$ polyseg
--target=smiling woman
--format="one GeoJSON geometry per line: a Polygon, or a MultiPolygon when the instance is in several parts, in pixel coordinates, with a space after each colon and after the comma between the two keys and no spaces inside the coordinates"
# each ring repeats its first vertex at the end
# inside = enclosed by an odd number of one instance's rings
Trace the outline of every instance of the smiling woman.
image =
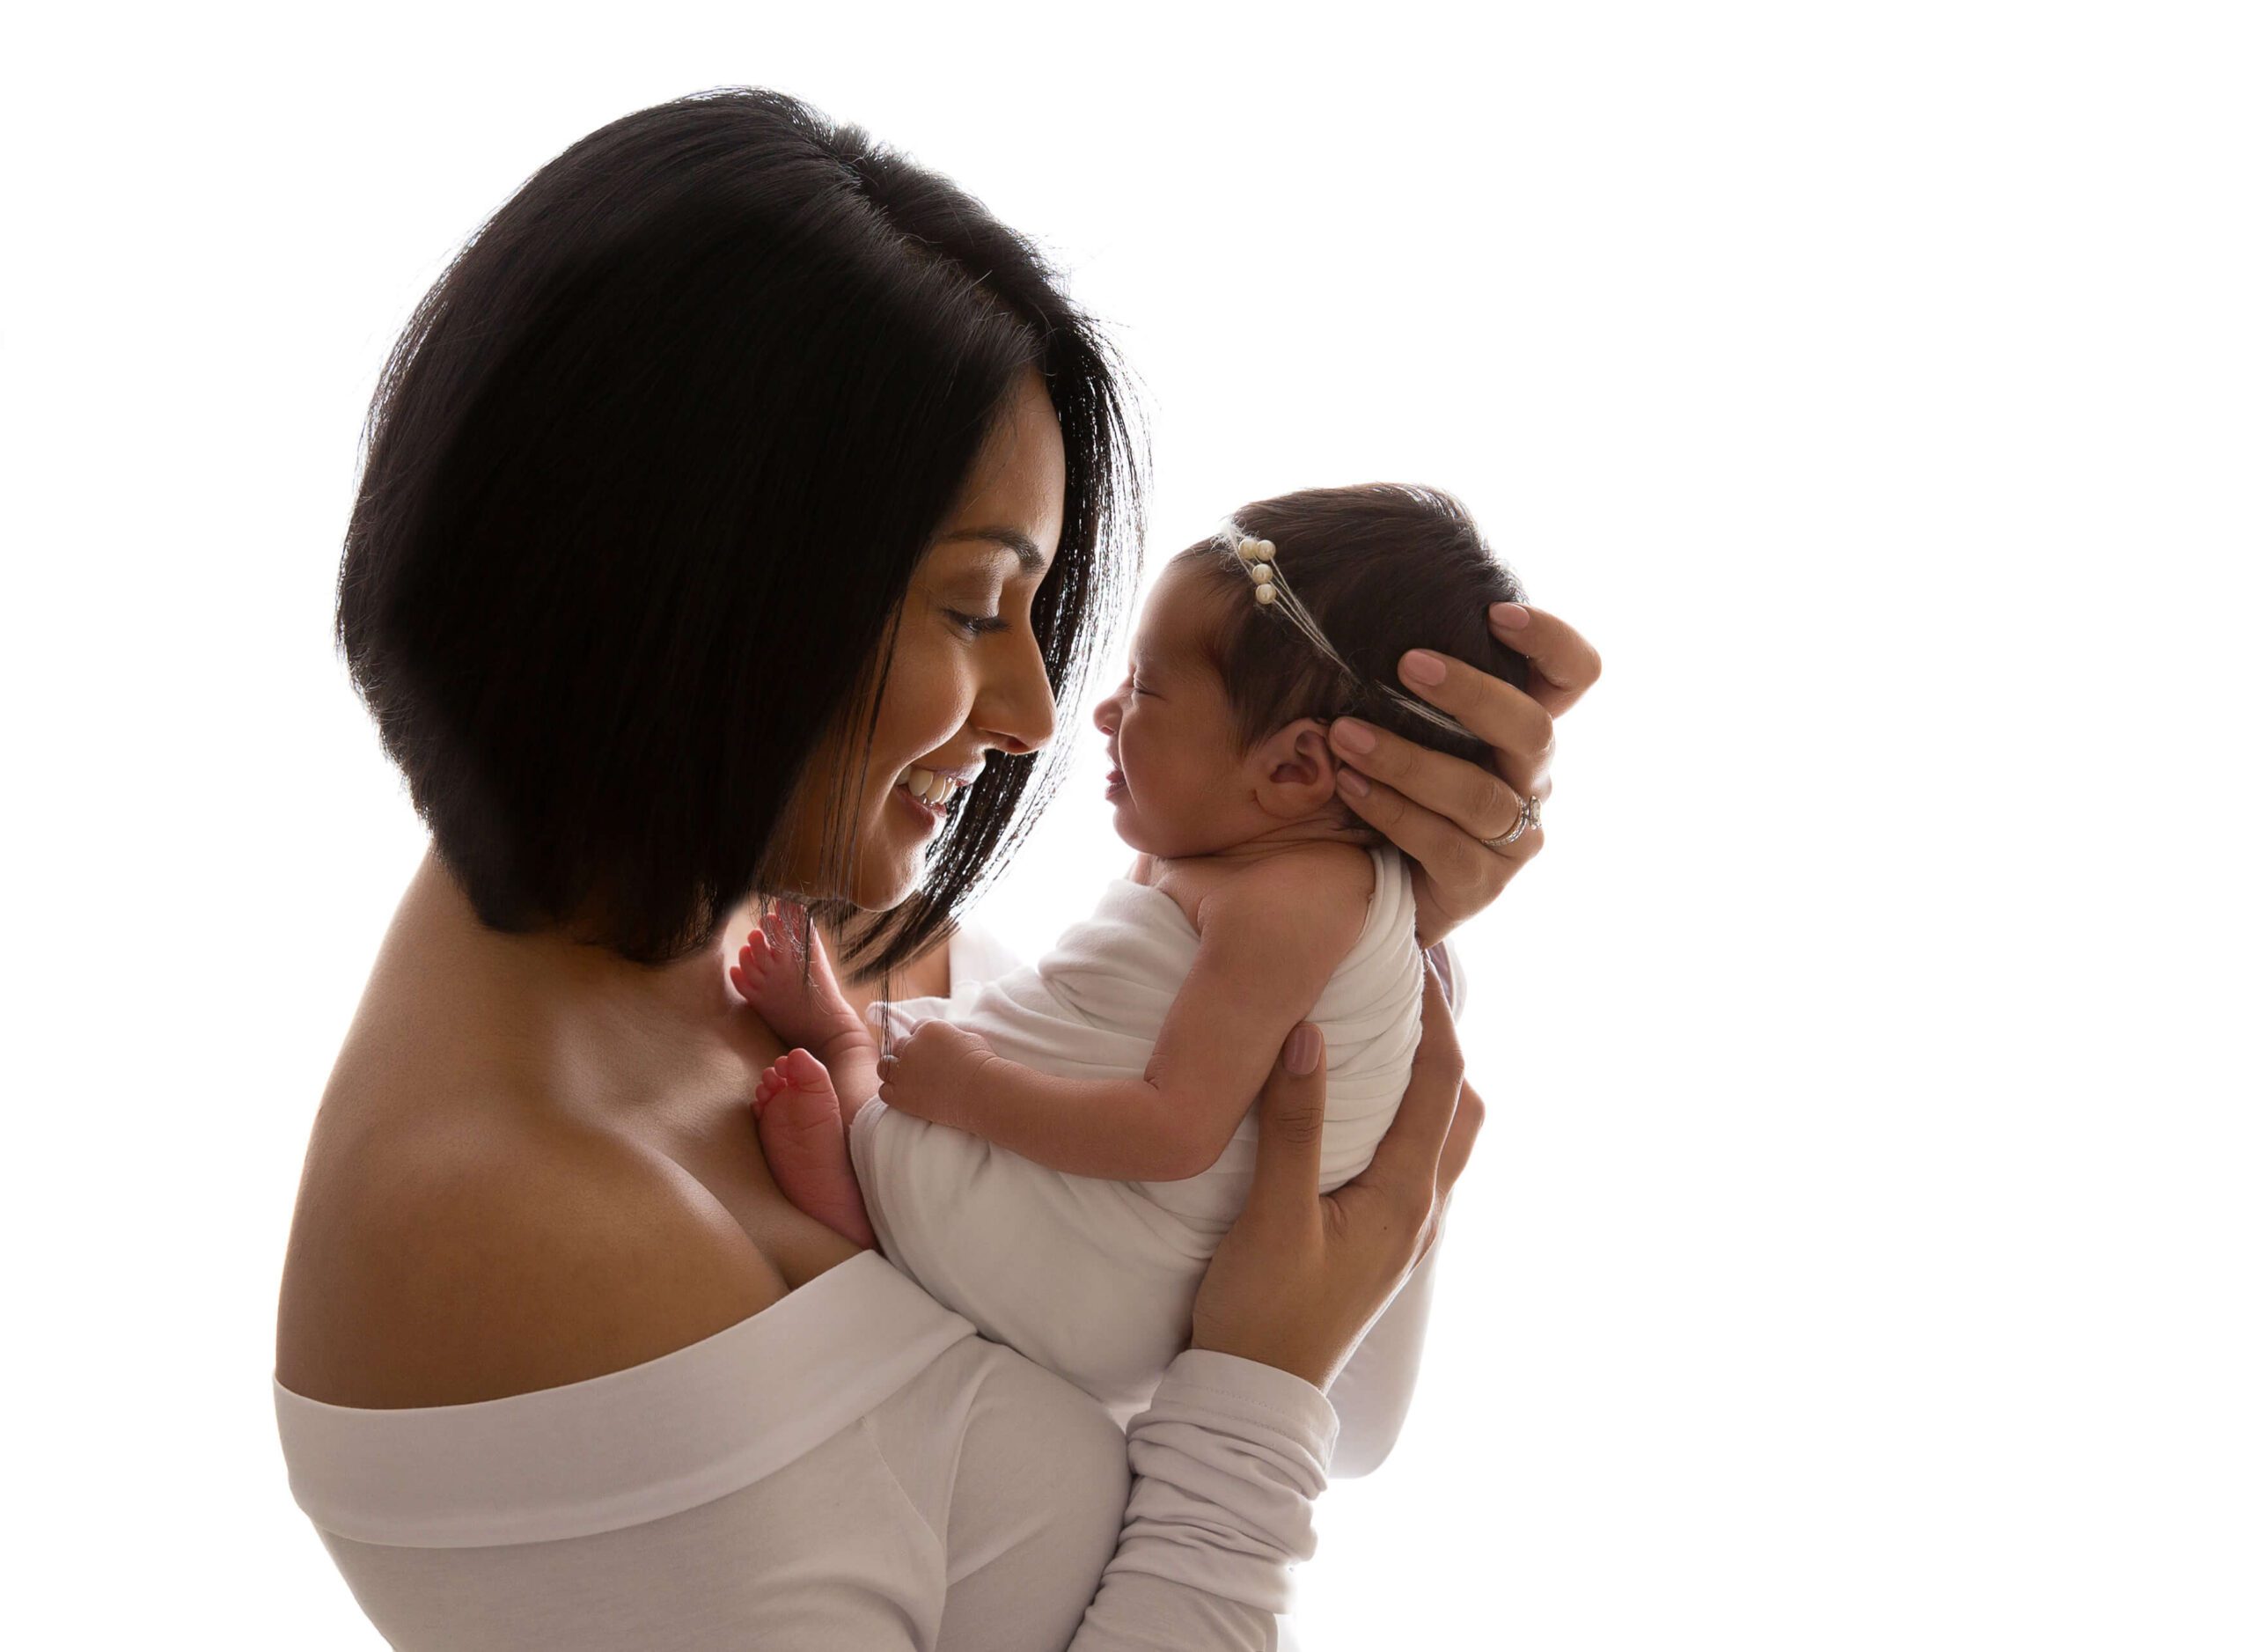
{"type": "Polygon", "coordinates": [[[1021,758],[1048,744],[1056,726],[1056,709],[1033,612],[1061,532],[1068,466],[1061,429],[1041,377],[1029,369],[1018,377],[945,521],[914,574],[869,678],[854,687],[852,704],[876,703],[866,729],[835,724],[813,760],[814,771],[865,775],[842,832],[835,799],[801,799],[781,825],[769,887],[820,900],[841,889],[847,906],[873,912],[897,908],[923,878],[925,851],[945,821],[958,793],[974,790],[989,751],[1021,758]]]}
{"type": "Polygon", "coordinates": [[[337,1060],[308,1150],[282,1289],[273,1394],[293,1489],[369,1616],[397,1648],[694,1646],[1038,1648],[1266,1647],[1337,1425],[1322,1389],[1417,1261],[1476,1127],[1444,1013],[1435,1012],[1387,1153],[1325,1211],[1299,1142],[1323,1106],[1318,1060],[1272,1076],[1259,1193],[1205,1275],[1198,1334],[1126,1438],[1089,1396],[998,1344],[781,1194],[750,1117],[755,1076],[784,1046],[723,980],[725,934],[774,895],[883,914],[859,949],[877,967],[922,953],[1036,812],[1034,764],[1103,640],[1136,548],[1135,468],[1106,349],[1026,244],[955,187],[785,98],[730,91],[662,106],[606,126],[539,171],[468,244],[417,311],[380,384],[340,581],[337,626],[356,681],[430,833],[337,1060]]]}

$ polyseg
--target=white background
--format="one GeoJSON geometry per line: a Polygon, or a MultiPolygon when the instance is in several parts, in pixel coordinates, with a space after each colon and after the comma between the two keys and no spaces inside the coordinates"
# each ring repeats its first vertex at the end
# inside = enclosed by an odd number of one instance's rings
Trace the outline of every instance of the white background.
{"type": "MultiPolygon", "coordinates": [[[[1156,437],[1153,551],[1171,551],[1237,502],[1295,486],[1389,477],[1457,490],[1533,591],[1602,649],[1603,682],[1563,723],[1548,850],[1471,935],[1471,1066],[1493,1117],[1458,1204],[1420,1406],[1391,1464],[1322,1501],[1322,1555],[1302,1574],[1308,1648],[2242,1648],[2253,1643],[2253,1370],[2243,669],[2253,547],[2253,125],[2240,7],[1897,3],[1326,8],[818,7],[130,7],[12,26],[6,57],[1,649],[8,866],[8,1496],[18,1534],[0,1633],[23,1645],[354,1648],[377,1644],[285,1490],[268,1400],[273,1300],[305,1132],[419,831],[330,650],[328,608],[362,417],[386,346],[459,239],[552,154],[618,114],[717,84],[779,85],[912,151],[1051,246],[1141,374],[1156,437]]],[[[1030,951],[1122,863],[1087,765],[987,915],[1030,951]]]]}

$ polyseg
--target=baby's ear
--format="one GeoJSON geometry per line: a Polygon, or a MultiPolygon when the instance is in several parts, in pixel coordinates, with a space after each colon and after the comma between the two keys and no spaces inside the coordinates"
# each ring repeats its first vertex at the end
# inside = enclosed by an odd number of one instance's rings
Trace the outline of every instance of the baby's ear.
{"type": "Polygon", "coordinates": [[[1288,820],[1305,818],[1329,805],[1335,797],[1337,771],[1323,721],[1310,717],[1295,721],[1262,740],[1252,754],[1256,791],[1261,805],[1269,813],[1288,820]]]}

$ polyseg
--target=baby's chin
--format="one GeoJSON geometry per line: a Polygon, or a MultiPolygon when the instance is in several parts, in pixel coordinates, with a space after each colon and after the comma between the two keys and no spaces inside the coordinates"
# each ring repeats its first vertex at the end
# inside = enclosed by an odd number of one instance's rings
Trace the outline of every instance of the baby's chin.
{"type": "Polygon", "coordinates": [[[1178,860],[1220,853],[1247,839],[1232,835],[1211,821],[1185,822],[1161,819],[1154,821],[1126,797],[1113,801],[1113,831],[1128,848],[1160,859],[1178,860]]]}
{"type": "Polygon", "coordinates": [[[1173,856],[1178,851],[1163,846],[1171,837],[1162,828],[1154,832],[1152,825],[1128,797],[1122,796],[1112,800],[1112,830],[1124,844],[1138,852],[1166,858],[1173,856]]]}

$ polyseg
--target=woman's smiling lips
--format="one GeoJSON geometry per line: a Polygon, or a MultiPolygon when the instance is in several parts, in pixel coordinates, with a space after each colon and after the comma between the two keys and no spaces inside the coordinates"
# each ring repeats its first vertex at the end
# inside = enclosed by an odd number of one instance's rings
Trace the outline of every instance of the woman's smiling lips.
{"type": "Polygon", "coordinates": [[[911,764],[892,788],[892,793],[905,804],[927,832],[936,831],[944,817],[953,798],[976,779],[982,769],[982,765],[961,768],[939,768],[911,764]]]}

